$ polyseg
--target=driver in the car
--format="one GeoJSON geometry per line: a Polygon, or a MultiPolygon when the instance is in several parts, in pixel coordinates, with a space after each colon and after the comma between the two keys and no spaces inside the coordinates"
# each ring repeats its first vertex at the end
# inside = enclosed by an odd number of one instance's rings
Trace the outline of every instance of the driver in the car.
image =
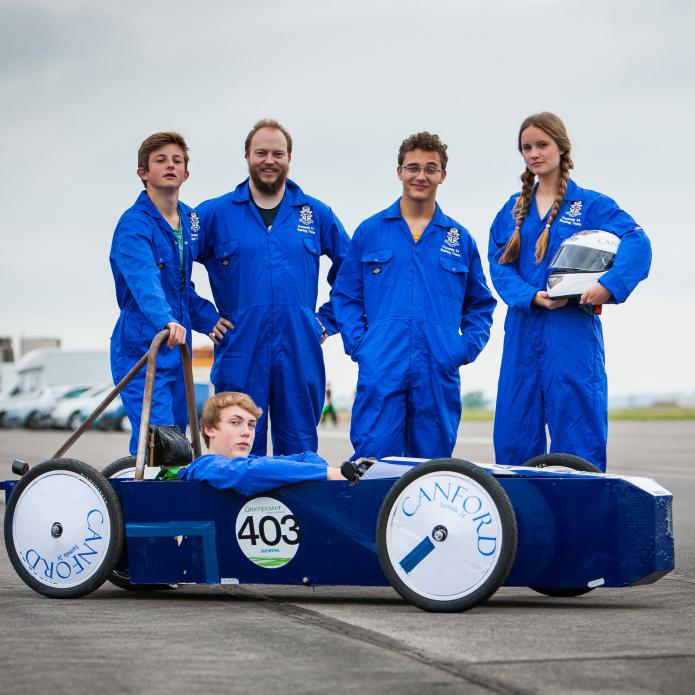
{"type": "Polygon", "coordinates": [[[208,399],[204,405],[201,420],[202,433],[209,453],[196,459],[178,474],[183,480],[202,480],[217,488],[234,490],[245,495],[251,495],[284,485],[310,480],[345,480],[339,469],[329,466],[326,460],[314,452],[277,456],[258,456],[250,454],[254,441],[256,425],[262,411],[247,394],[236,392],[221,392],[208,399]]]}

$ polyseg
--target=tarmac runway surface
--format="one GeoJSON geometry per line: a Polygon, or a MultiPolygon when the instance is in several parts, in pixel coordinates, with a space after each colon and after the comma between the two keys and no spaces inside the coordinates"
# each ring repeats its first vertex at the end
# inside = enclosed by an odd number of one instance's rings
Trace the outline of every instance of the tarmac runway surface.
{"type": "MultiPolygon", "coordinates": [[[[81,600],[49,600],[33,592],[15,574],[3,546],[0,550],[0,644],[4,658],[0,684],[2,695],[18,693],[267,693],[381,692],[410,693],[692,693],[695,668],[695,421],[659,422],[610,422],[609,472],[653,477],[674,494],[675,571],[655,584],[621,589],[598,589],[575,599],[550,598],[524,588],[502,588],[483,605],[462,614],[428,614],[410,605],[389,588],[260,586],[186,586],[167,592],[126,592],[107,584],[81,600]]],[[[67,433],[0,429],[0,479],[12,478],[10,460],[19,457],[33,464],[49,457],[67,437],[67,433]]],[[[128,434],[89,432],[66,454],[99,468],[127,453],[128,434]]],[[[454,456],[480,462],[492,462],[491,423],[463,423],[454,456]]],[[[345,430],[326,427],[320,432],[320,452],[335,465],[352,453],[345,430]]]]}

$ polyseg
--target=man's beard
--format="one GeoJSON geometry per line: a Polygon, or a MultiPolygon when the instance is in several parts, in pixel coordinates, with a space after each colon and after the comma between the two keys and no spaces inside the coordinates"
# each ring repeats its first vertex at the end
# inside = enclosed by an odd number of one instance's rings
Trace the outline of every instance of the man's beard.
{"type": "Polygon", "coordinates": [[[279,170],[277,177],[274,181],[270,182],[262,180],[259,173],[260,167],[255,167],[249,166],[249,175],[257,190],[264,195],[273,195],[279,192],[285,184],[288,173],[288,167],[283,167],[278,165],[277,167],[279,170]]]}

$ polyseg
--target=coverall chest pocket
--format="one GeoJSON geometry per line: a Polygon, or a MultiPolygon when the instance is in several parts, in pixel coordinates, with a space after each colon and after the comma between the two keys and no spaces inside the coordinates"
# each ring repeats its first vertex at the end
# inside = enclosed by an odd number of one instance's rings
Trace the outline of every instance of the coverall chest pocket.
{"type": "Polygon", "coordinates": [[[388,287],[393,283],[394,277],[393,264],[392,259],[393,253],[393,249],[383,249],[364,253],[361,259],[363,267],[363,279],[365,292],[374,291],[379,291],[388,287]]]}
{"type": "Polygon", "coordinates": [[[215,274],[222,280],[229,279],[232,275],[237,276],[239,271],[238,250],[238,240],[229,240],[216,244],[214,250],[214,261],[212,265],[215,274]]]}
{"type": "Polygon", "coordinates": [[[161,271],[166,265],[171,264],[174,260],[174,254],[171,245],[164,243],[155,244],[153,255],[154,255],[155,262],[161,271]]]}
{"type": "Polygon", "coordinates": [[[315,280],[312,279],[318,277],[319,265],[321,253],[321,249],[318,241],[312,238],[304,237],[303,240],[303,246],[308,253],[305,254],[305,278],[307,275],[310,282],[310,286],[315,286],[315,280]]]}
{"type": "Polygon", "coordinates": [[[178,253],[175,255],[172,247],[166,243],[155,244],[154,251],[154,258],[156,265],[160,272],[161,281],[163,285],[172,290],[178,288],[180,284],[180,261],[178,253]]]}
{"type": "Polygon", "coordinates": [[[440,256],[439,261],[441,271],[439,274],[439,280],[438,284],[440,291],[444,294],[461,302],[464,300],[466,290],[468,271],[468,266],[463,260],[440,256]]]}

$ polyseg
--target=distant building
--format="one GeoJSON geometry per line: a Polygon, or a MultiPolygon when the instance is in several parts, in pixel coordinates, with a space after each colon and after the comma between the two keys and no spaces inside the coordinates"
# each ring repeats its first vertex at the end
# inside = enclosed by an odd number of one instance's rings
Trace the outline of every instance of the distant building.
{"type": "Polygon", "coordinates": [[[14,353],[12,345],[12,339],[9,337],[0,337],[0,363],[14,363],[14,353]]]}

